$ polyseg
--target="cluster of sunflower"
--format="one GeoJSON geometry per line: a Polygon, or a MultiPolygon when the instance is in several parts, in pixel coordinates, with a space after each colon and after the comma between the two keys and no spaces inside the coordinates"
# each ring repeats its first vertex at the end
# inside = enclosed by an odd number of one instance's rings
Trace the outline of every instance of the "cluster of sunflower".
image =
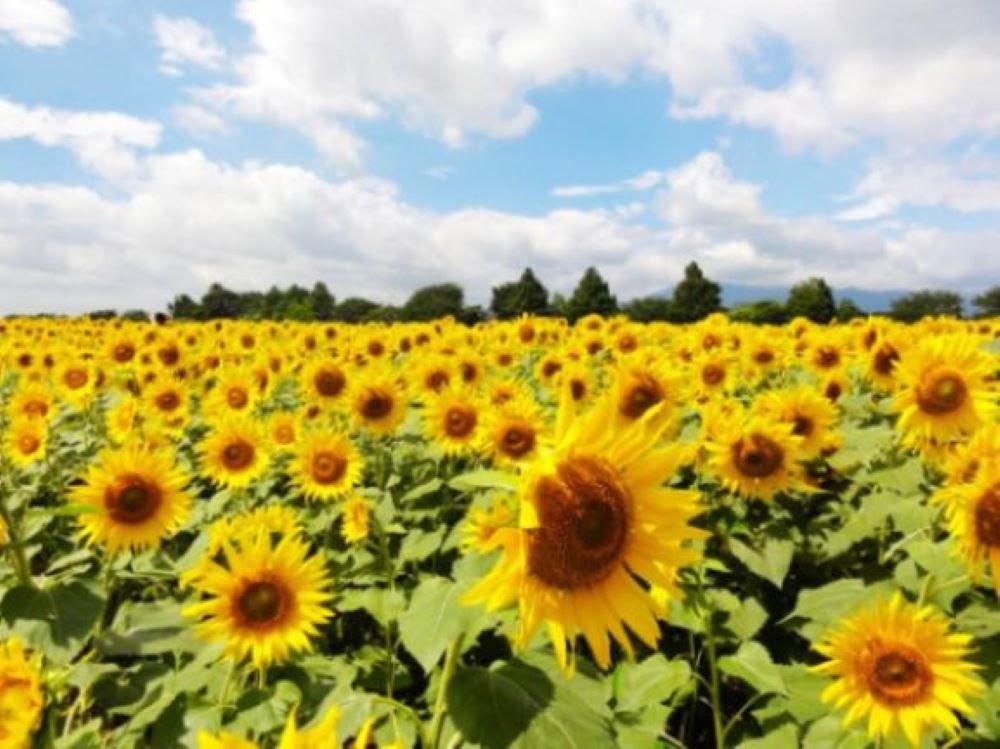
{"type": "MultiPolygon", "coordinates": [[[[266,684],[268,672],[350,639],[334,634],[339,596],[368,579],[365,565],[381,555],[396,589],[400,499],[421,486],[405,485],[420,469],[427,495],[439,491],[441,518],[457,530],[456,548],[491,565],[461,594],[461,605],[489,610],[516,652],[538,648],[542,631],[567,679],[583,655],[601,671],[666,646],[662,641],[679,606],[697,605],[727,540],[712,520],[719,508],[766,509],[784,501],[806,506],[840,480],[830,460],[846,448],[845,417],[893,425],[897,452],[918,455],[936,488],[928,498],[974,584],[988,576],[1000,594],[1000,426],[996,415],[999,323],[940,319],[908,327],[877,318],[824,327],[800,319],[780,328],[745,326],[717,315],[693,326],[643,325],[591,316],[576,322],[531,317],[468,328],[449,320],[409,326],[230,322],[153,325],[121,322],[14,320],[0,322],[3,451],[0,466],[0,547],[8,559],[0,574],[29,590],[42,585],[51,554],[29,518],[55,496],[73,535],[96,553],[111,583],[105,609],[77,659],[101,658],[100,639],[126,604],[146,601],[142,590],[112,584],[123,571],[141,577],[143,558],[166,558],[174,587],[158,595],[178,601],[196,636],[231,664],[215,721],[193,734],[203,749],[257,746],[250,733],[229,731],[229,685],[266,684]],[[464,475],[490,479],[488,488],[446,492],[449,481],[464,475]]],[[[834,622],[816,648],[815,672],[832,678],[820,700],[841,710],[848,725],[865,719],[870,737],[904,736],[915,746],[940,728],[956,735],[983,689],[971,636],[954,632],[947,614],[897,592],[834,622]]],[[[42,651],[26,646],[9,611],[0,638],[0,747],[29,747],[49,702],[48,732],[73,727],[59,700],[75,694],[74,711],[90,709],[106,733],[116,729],[82,688],[65,690],[65,663],[47,671],[42,651]]],[[[430,729],[420,727],[422,708],[393,700],[391,675],[382,705],[349,731],[355,745],[436,746],[443,723],[443,697],[433,704],[430,729]],[[416,735],[399,728],[397,711],[418,725],[416,735]]],[[[279,747],[338,747],[339,706],[285,705],[279,747]],[[298,711],[314,714],[311,727],[299,728],[298,711]]],[[[388,630],[390,671],[400,644],[388,630]]],[[[718,722],[715,746],[726,745],[718,722]]]]}

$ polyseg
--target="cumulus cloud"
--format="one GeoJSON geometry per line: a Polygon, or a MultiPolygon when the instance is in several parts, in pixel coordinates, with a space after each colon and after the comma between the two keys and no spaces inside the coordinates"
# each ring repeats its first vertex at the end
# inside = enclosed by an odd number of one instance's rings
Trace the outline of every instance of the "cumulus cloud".
{"type": "Polygon", "coordinates": [[[0,0],[0,42],[7,36],[18,44],[29,47],[55,47],[62,46],[72,38],[74,34],[72,18],[68,10],[56,0],[0,0]]]}
{"type": "Polygon", "coordinates": [[[43,146],[68,148],[77,156],[83,166],[114,182],[125,182],[134,177],[139,165],[136,158],[136,149],[151,149],[159,143],[162,127],[157,123],[114,112],[82,112],[39,107],[27,107],[0,96],[0,140],[29,139],[43,146]]]}
{"type": "Polygon", "coordinates": [[[761,186],[737,180],[719,154],[709,151],[667,173],[657,199],[660,221],[631,221],[644,205],[635,202],[609,209],[556,210],[536,217],[480,208],[440,212],[418,208],[405,201],[391,181],[369,178],[330,180],[298,166],[249,162],[238,166],[216,163],[198,150],[143,156],[143,167],[125,195],[110,196],[82,187],[0,184],[0,311],[82,311],[102,306],[163,308],[175,292],[201,293],[214,280],[242,289],[324,280],[338,296],[359,295],[399,303],[417,286],[451,279],[463,285],[471,301],[487,301],[491,287],[530,266],[556,291],[571,291],[585,265],[597,265],[622,299],[670,287],[680,276],[685,262],[697,259],[715,279],[770,285],[793,282],[807,275],[822,274],[832,283],[877,288],[946,283],[959,287],[977,285],[981,277],[1000,275],[1000,259],[994,251],[1000,232],[955,233],[913,228],[888,237],[871,228],[858,230],[818,217],[788,218],[770,214],[760,203],[761,186]]]}
{"type": "Polygon", "coordinates": [[[174,18],[158,15],[153,20],[153,28],[157,43],[161,51],[160,64],[160,71],[167,75],[175,77],[182,75],[185,67],[191,67],[215,70],[221,69],[225,56],[225,52],[210,30],[189,17],[174,18]]]}

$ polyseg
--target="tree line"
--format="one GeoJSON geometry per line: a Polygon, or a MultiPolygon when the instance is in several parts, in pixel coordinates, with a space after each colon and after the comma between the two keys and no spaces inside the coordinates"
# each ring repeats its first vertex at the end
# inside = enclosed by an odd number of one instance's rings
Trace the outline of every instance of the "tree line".
{"type": "MultiPolygon", "coordinates": [[[[354,295],[338,301],[323,282],[316,282],[311,289],[296,285],[283,288],[273,286],[267,291],[234,291],[216,282],[197,300],[186,294],[177,295],[168,306],[169,315],[178,320],[232,319],[361,322],[397,322],[424,321],[450,316],[470,325],[487,319],[512,319],[524,314],[563,317],[572,322],[588,314],[623,314],[635,321],[689,323],[702,319],[715,312],[726,311],[733,320],[759,324],[781,324],[799,316],[821,323],[850,320],[868,313],[847,297],[836,302],[831,287],[821,278],[811,278],[792,286],[785,300],[765,299],[724,309],[720,284],[706,277],[696,262],[691,262],[670,296],[645,296],[620,304],[606,280],[593,266],[587,269],[570,295],[551,294],[529,267],[518,278],[493,287],[489,308],[466,304],[462,287],[454,283],[435,284],[416,289],[402,305],[390,305],[354,295]]],[[[931,315],[963,316],[963,298],[954,291],[925,289],[911,292],[892,301],[889,310],[873,310],[909,323],[931,315]]],[[[1000,286],[996,286],[970,300],[978,316],[1000,316],[1000,286]]],[[[143,311],[129,310],[120,316],[129,319],[149,319],[143,311]]],[[[90,314],[95,318],[116,316],[113,310],[103,310],[90,314]]]]}

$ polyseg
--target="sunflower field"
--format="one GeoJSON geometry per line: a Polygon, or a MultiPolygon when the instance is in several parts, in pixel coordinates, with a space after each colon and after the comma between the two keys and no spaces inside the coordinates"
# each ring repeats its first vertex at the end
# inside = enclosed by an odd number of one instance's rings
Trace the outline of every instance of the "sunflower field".
{"type": "Polygon", "coordinates": [[[527,748],[531,749],[997,747],[1000,738],[1000,321],[926,320],[910,327],[876,317],[823,327],[800,319],[781,327],[749,327],[717,315],[685,327],[588,316],[577,322],[530,317],[467,327],[451,320],[396,325],[222,321],[201,323],[7,319],[0,328],[0,749],[162,747],[209,749],[527,748]]]}

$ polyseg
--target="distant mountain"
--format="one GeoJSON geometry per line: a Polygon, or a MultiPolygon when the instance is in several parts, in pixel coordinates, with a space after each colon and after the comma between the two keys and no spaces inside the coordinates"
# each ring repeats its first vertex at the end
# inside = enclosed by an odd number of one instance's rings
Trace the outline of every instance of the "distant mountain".
{"type": "MultiPolygon", "coordinates": [[[[725,307],[729,308],[743,304],[769,299],[784,303],[787,299],[790,287],[786,286],[761,286],[726,283],[722,283],[722,302],[725,307]]],[[[888,310],[892,301],[909,292],[905,290],[870,290],[853,287],[833,288],[834,295],[837,300],[848,298],[855,302],[864,312],[883,312],[888,310]]],[[[669,297],[672,293],[672,288],[655,294],[660,297],[669,297]]]]}

